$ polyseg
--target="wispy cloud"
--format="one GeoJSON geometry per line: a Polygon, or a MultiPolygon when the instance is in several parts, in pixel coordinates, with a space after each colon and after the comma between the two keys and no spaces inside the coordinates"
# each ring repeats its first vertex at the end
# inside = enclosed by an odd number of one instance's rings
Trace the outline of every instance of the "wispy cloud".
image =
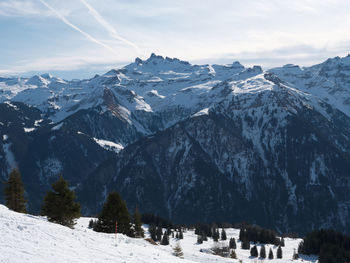
{"type": "Polygon", "coordinates": [[[99,45],[104,48],[105,48],[115,54],[118,55],[118,52],[108,45],[100,41],[81,29],[72,23],[65,17],[50,5],[46,2],[43,0],[38,0],[49,9],[63,22],[69,26],[77,31],[84,36],[90,41],[99,45]]]}
{"type": "Polygon", "coordinates": [[[80,1],[89,11],[91,15],[95,18],[97,22],[103,26],[109,33],[113,38],[118,40],[136,49],[137,52],[140,53],[140,50],[138,46],[134,43],[120,36],[112,25],[105,20],[96,9],[95,9],[88,3],[84,0],[80,0],[80,1]]]}
{"type": "Polygon", "coordinates": [[[100,52],[97,53],[86,55],[81,54],[77,55],[59,55],[52,57],[43,57],[29,60],[25,60],[19,61],[13,66],[0,69],[0,76],[11,76],[21,74],[28,72],[41,72],[66,71],[72,71],[81,69],[89,67],[96,67],[100,65],[105,68],[109,69],[113,67],[120,66],[127,64],[126,60],[123,62],[121,62],[112,57],[107,55],[100,52]]]}
{"type": "Polygon", "coordinates": [[[0,2],[0,16],[9,16],[9,17],[13,16],[17,17],[18,16],[30,16],[37,15],[46,16],[50,16],[53,14],[52,13],[41,9],[34,3],[31,1],[24,1],[8,0],[4,0],[0,2]]]}

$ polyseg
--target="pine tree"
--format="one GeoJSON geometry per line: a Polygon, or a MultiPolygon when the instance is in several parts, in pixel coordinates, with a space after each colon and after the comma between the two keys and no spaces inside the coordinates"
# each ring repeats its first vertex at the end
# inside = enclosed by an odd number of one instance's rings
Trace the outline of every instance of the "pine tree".
{"type": "Polygon", "coordinates": [[[230,238],[229,245],[230,248],[232,249],[236,249],[236,245],[235,238],[230,238]]]}
{"type": "Polygon", "coordinates": [[[261,258],[265,259],[266,257],[266,250],[264,245],[262,245],[260,249],[260,253],[259,254],[260,258],[261,258]]]}
{"type": "Polygon", "coordinates": [[[89,222],[88,228],[91,229],[93,229],[95,223],[93,219],[92,218],[89,222]]]}
{"type": "Polygon", "coordinates": [[[213,229],[213,233],[212,237],[214,242],[218,242],[220,235],[218,230],[217,229],[213,229]]]}
{"type": "Polygon", "coordinates": [[[222,229],[221,234],[221,240],[226,240],[227,239],[226,232],[224,229],[222,229]]]}
{"type": "Polygon", "coordinates": [[[139,212],[137,207],[135,207],[135,209],[133,217],[134,225],[135,237],[138,237],[143,238],[144,236],[144,231],[142,227],[141,216],[139,212]]]}
{"type": "Polygon", "coordinates": [[[237,257],[236,253],[234,249],[232,249],[230,255],[231,258],[233,259],[237,259],[237,257]]]}
{"type": "Polygon", "coordinates": [[[245,250],[249,250],[250,248],[250,243],[247,239],[243,239],[243,241],[241,241],[241,248],[245,250]]]}
{"type": "Polygon", "coordinates": [[[161,245],[169,245],[169,241],[168,234],[165,232],[161,241],[161,245]]]}
{"type": "Polygon", "coordinates": [[[280,245],[277,250],[277,258],[281,259],[282,257],[282,249],[280,245]]]}
{"type": "Polygon", "coordinates": [[[42,209],[42,214],[47,216],[48,220],[62,225],[67,226],[72,228],[75,224],[74,219],[79,218],[80,216],[80,204],[75,202],[75,195],[74,191],[69,189],[68,183],[61,175],[58,180],[52,184],[52,190],[47,193],[44,199],[44,203],[42,209]]]}
{"type": "Polygon", "coordinates": [[[207,235],[204,233],[203,232],[202,237],[203,241],[208,241],[207,235]]]}
{"type": "Polygon", "coordinates": [[[27,202],[24,197],[24,188],[23,183],[21,179],[21,175],[18,169],[15,169],[11,171],[11,172],[5,186],[4,193],[6,202],[6,206],[10,209],[17,212],[26,213],[26,202],[27,202]]]}
{"type": "Polygon", "coordinates": [[[153,241],[157,241],[156,232],[156,228],[154,224],[150,224],[152,225],[149,225],[149,231],[151,238],[153,241]]]}
{"type": "Polygon", "coordinates": [[[269,254],[268,258],[270,259],[273,259],[274,257],[272,249],[270,247],[269,254]]]}
{"type": "Polygon", "coordinates": [[[250,250],[250,255],[253,257],[258,257],[258,251],[256,245],[254,245],[250,250]]]}
{"type": "Polygon", "coordinates": [[[239,240],[242,241],[245,239],[245,229],[241,228],[239,234],[239,240]]]}
{"type": "Polygon", "coordinates": [[[179,243],[177,243],[175,247],[173,249],[173,254],[178,257],[183,258],[184,255],[181,247],[179,243]]]}
{"type": "Polygon", "coordinates": [[[130,217],[125,201],[120,197],[119,193],[113,192],[109,194],[100,214],[94,230],[98,232],[115,233],[116,229],[116,221],[117,223],[117,229],[118,233],[122,233],[129,236],[133,236],[132,229],[131,231],[130,217]]]}
{"type": "Polygon", "coordinates": [[[280,245],[281,247],[285,247],[285,242],[283,236],[280,241],[280,245]]]}
{"type": "Polygon", "coordinates": [[[162,233],[163,235],[162,227],[163,226],[159,225],[156,230],[156,235],[157,241],[161,241],[162,239],[162,233]]]}
{"type": "Polygon", "coordinates": [[[176,234],[176,239],[179,239],[179,235],[177,231],[176,234]]]}
{"type": "Polygon", "coordinates": [[[182,229],[180,227],[179,239],[183,239],[184,238],[183,235],[182,229]]]}

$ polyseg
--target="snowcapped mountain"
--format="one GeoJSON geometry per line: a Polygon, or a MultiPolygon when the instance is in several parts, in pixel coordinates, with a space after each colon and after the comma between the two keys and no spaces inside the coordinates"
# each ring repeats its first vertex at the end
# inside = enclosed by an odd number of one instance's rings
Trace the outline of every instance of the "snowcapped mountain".
{"type": "Polygon", "coordinates": [[[144,211],[155,212],[182,222],[197,220],[249,221],[277,228],[281,231],[297,231],[304,232],[316,227],[334,227],[350,233],[347,222],[350,218],[349,174],[350,170],[350,57],[330,59],[321,64],[306,68],[291,65],[264,71],[258,65],[247,69],[238,62],[227,65],[195,65],[175,59],[153,55],[147,60],[136,59],[134,63],[88,80],[65,81],[46,74],[29,78],[0,78],[0,132],[3,139],[0,146],[1,177],[6,178],[9,169],[17,163],[22,171],[33,210],[38,209],[42,195],[38,194],[38,189],[46,189],[57,173],[63,173],[76,187],[86,213],[95,213],[101,206],[108,191],[119,190],[131,207],[142,204],[144,211]]]}

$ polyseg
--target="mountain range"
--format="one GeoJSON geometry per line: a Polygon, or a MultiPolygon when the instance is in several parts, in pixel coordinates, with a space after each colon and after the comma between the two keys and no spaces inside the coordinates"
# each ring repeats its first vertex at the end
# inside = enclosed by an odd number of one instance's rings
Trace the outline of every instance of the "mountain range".
{"type": "Polygon", "coordinates": [[[152,212],[180,223],[191,223],[199,221],[244,221],[274,228],[281,232],[294,232],[305,233],[315,228],[333,228],[349,233],[350,205],[350,56],[331,58],[320,64],[309,67],[288,64],[282,67],[265,70],[258,66],[247,68],[237,62],[227,65],[194,65],[178,59],[152,55],[146,60],[136,59],[134,63],[85,80],[65,80],[46,74],[29,78],[0,78],[0,178],[5,181],[12,167],[18,167],[22,173],[30,212],[39,213],[42,199],[50,185],[60,173],[69,181],[82,205],[84,214],[91,215],[98,213],[108,193],[115,190],[120,192],[131,210],[137,205],[142,212],[152,212]]]}

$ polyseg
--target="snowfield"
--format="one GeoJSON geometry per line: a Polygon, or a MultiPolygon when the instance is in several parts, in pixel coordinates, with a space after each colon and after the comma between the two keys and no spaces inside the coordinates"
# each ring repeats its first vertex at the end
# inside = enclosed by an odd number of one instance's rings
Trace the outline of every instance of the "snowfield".
{"type": "MultiPolygon", "coordinates": [[[[196,244],[197,238],[193,231],[188,231],[184,233],[184,239],[178,241],[170,237],[170,246],[153,245],[143,239],[130,238],[120,234],[116,235],[112,234],[97,233],[87,228],[90,218],[79,218],[74,230],[60,225],[48,222],[45,217],[35,216],[17,213],[9,210],[4,206],[0,205],[0,262],[8,263],[21,262],[33,262],[37,263],[44,262],[123,262],[127,263],[146,262],[184,262],[239,262],[239,258],[244,262],[255,262],[262,261],[283,263],[292,261],[293,249],[298,247],[300,239],[285,239],[286,247],[283,248],[283,259],[263,260],[249,257],[249,250],[240,250],[240,242],[237,240],[237,247],[236,251],[238,258],[237,260],[217,256],[206,253],[200,252],[200,250],[207,251],[214,246],[214,242],[210,239],[206,242],[200,245],[196,244]],[[175,257],[172,253],[172,249],[179,241],[184,253],[184,259],[175,257]]],[[[239,230],[235,229],[225,229],[229,240],[230,236],[238,239],[239,230]]],[[[317,262],[317,257],[304,257],[294,262],[317,262]]],[[[228,240],[218,242],[217,245],[228,245],[228,240]]],[[[277,247],[271,246],[275,256],[277,247]]],[[[270,247],[266,245],[267,255],[270,247]]]]}

